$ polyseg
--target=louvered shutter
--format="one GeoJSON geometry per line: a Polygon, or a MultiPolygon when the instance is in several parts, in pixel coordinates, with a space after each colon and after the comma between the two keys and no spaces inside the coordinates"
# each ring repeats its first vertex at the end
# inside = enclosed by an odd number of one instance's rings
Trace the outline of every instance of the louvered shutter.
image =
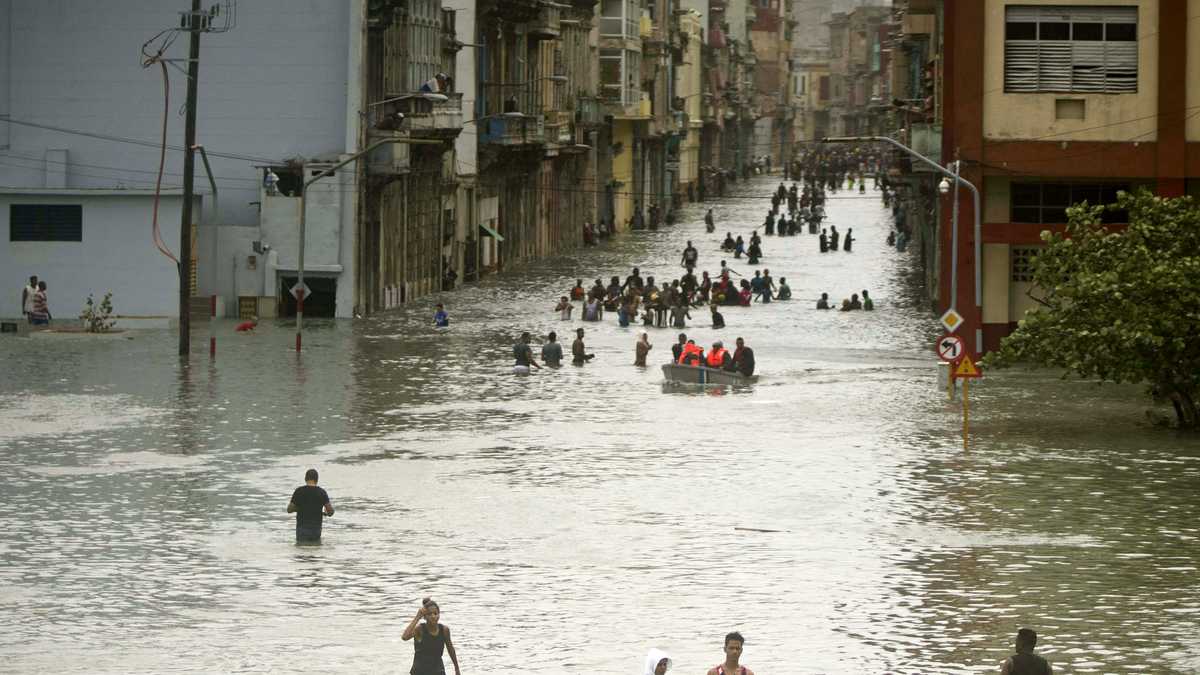
{"type": "Polygon", "coordinates": [[[1076,93],[1135,93],[1137,89],[1138,65],[1138,43],[1136,39],[1137,7],[1039,6],[1009,5],[1006,9],[1006,30],[1004,76],[1005,91],[1011,93],[1057,92],[1076,93]],[[1081,38],[1075,38],[1074,24],[1080,24],[1081,38]],[[1105,26],[1104,39],[1099,39],[1099,28],[1096,24],[1105,26]]]}

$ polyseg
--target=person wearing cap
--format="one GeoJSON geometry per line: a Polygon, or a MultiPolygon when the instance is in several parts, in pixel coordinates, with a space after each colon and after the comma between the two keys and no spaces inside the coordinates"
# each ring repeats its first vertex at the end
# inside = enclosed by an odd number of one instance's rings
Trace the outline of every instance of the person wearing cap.
{"type": "Polygon", "coordinates": [[[305,485],[296,488],[287,506],[287,513],[296,513],[296,540],[298,544],[320,544],[323,520],[323,516],[333,516],[334,510],[328,495],[323,488],[318,487],[318,473],[316,469],[308,469],[305,474],[305,485]]]}
{"type": "Polygon", "coordinates": [[[594,354],[586,353],[585,345],[583,340],[584,332],[583,328],[576,329],[577,337],[573,343],[572,347],[573,365],[582,365],[593,358],[594,354]]]}

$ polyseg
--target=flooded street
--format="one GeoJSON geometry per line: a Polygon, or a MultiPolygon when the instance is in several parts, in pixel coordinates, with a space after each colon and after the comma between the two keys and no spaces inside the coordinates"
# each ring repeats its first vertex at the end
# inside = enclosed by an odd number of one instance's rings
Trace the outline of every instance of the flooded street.
{"type": "Polygon", "coordinates": [[[679,253],[690,238],[700,251],[700,269],[716,270],[725,231],[746,235],[762,223],[777,176],[734,184],[730,198],[685,208],[683,222],[658,232],[637,232],[367,320],[310,324],[303,356],[292,352],[292,324],[280,322],[243,337],[221,322],[216,362],[204,354],[206,329],[196,330],[190,367],[180,366],[170,332],[0,340],[0,467],[10,488],[0,552],[0,607],[7,630],[0,651],[4,672],[408,672],[413,647],[399,636],[425,594],[439,601],[465,673],[637,673],[649,646],[666,648],[678,673],[698,673],[720,662],[723,634],[736,628],[746,635],[744,663],[759,673],[992,673],[1009,653],[1017,627],[1034,626],[1056,673],[1200,672],[1200,440],[1148,425],[1141,389],[1060,380],[1053,373],[991,373],[972,389],[972,448],[962,451],[960,409],[935,391],[934,322],[914,256],[886,246],[890,217],[876,192],[831,194],[826,223],[855,230],[854,252],[819,253],[816,236],[764,237],[762,266],[787,279],[795,300],[723,310],[728,328],[714,333],[703,310],[685,332],[704,345],[741,336],[757,353],[759,384],[733,391],[665,387],[660,369],[678,330],[650,328],[650,368],[632,366],[639,327],[560,321],[552,307],[577,279],[624,277],[634,265],[661,280],[680,276],[679,253]],[[522,330],[567,334],[584,325],[593,363],[512,377],[511,345],[522,330]],[[339,511],[326,522],[323,546],[297,548],[285,505],[311,465],[339,511]],[[875,313],[815,311],[821,291],[837,301],[865,288],[877,302],[875,313]],[[446,302],[453,326],[435,332],[430,318],[434,301],[446,302]],[[714,205],[718,231],[707,235],[701,218],[714,205]]]}

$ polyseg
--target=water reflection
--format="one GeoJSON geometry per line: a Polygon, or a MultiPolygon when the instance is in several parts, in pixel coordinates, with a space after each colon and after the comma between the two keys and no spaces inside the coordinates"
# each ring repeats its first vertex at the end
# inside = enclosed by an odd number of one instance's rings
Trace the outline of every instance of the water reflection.
{"type": "Polygon", "coordinates": [[[962,453],[957,408],[933,392],[932,325],[913,262],[885,245],[888,220],[875,195],[835,195],[830,219],[856,231],[855,252],[819,255],[813,236],[764,237],[765,265],[788,280],[796,300],[725,311],[728,328],[718,333],[699,320],[684,330],[701,342],[744,336],[758,356],[760,383],[732,390],[665,387],[657,364],[678,330],[652,328],[650,367],[630,366],[640,325],[586,324],[593,364],[511,377],[510,346],[520,331],[565,333],[579,324],[559,321],[552,304],[578,278],[623,276],[635,265],[661,279],[677,275],[680,250],[689,238],[700,248],[702,267],[715,268],[720,236],[757,227],[772,180],[758,180],[718,207],[718,235],[703,234],[703,208],[690,208],[676,228],[635,233],[365,321],[311,323],[302,356],[293,354],[291,323],[262,324],[257,335],[233,337],[231,322],[221,323],[218,360],[199,353],[181,367],[169,333],[124,339],[0,340],[0,464],[19,510],[0,545],[0,611],[13,619],[0,653],[17,672],[247,671],[298,672],[315,663],[332,672],[392,671],[412,650],[398,636],[417,598],[437,596],[465,664],[474,672],[632,672],[651,642],[671,650],[681,673],[719,661],[721,635],[737,627],[748,635],[746,662],[761,672],[993,672],[1020,624],[1038,627],[1046,653],[1065,672],[1195,672],[1200,596],[1195,579],[1200,447],[1195,440],[1144,426],[1138,389],[1063,382],[1049,375],[995,376],[972,388],[974,443],[962,453]],[[284,505],[308,466],[317,466],[338,510],[319,548],[296,548],[284,505]],[[877,300],[875,313],[818,312],[813,304],[822,291],[837,299],[866,287],[877,300]],[[453,316],[450,331],[433,331],[432,305],[441,300],[453,316]],[[309,663],[295,659],[297,642],[308,644],[309,663]]]}

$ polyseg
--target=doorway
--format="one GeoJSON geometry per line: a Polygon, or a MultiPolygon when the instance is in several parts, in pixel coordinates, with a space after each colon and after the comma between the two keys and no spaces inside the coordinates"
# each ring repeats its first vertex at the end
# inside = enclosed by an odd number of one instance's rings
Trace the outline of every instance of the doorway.
{"type": "MultiPolygon", "coordinates": [[[[336,310],[336,299],[337,281],[336,277],[306,276],[304,281],[312,294],[305,299],[305,316],[319,318],[334,318],[336,310]]],[[[297,282],[297,276],[281,276],[279,292],[281,300],[280,317],[294,317],[296,312],[296,301],[290,290],[297,282]]]]}

